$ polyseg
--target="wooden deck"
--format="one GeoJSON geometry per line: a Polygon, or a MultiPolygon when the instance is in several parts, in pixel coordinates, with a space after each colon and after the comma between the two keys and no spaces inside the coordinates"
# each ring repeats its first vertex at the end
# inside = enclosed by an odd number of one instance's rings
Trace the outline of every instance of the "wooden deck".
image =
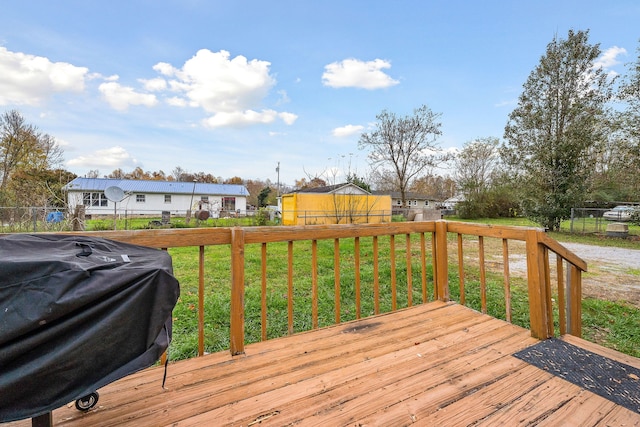
{"type": "MultiPolygon", "coordinates": [[[[640,426],[640,415],[517,359],[511,354],[537,342],[529,331],[456,304],[437,301],[395,312],[288,337],[247,345],[245,355],[232,357],[228,351],[169,364],[166,390],[161,388],[163,368],[152,368],[124,378],[101,389],[97,407],[87,413],[80,413],[71,405],[53,411],[54,424],[60,426],[223,426],[306,425],[329,426],[399,426],[412,424],[429,426],[510,425],[640,426]]],[[[572,337],[565,337],[569,342],[637,367],[640,361],[572,337]]],[[[29,426],[31,421],[23,420],[10,426],[29,426]]]]}

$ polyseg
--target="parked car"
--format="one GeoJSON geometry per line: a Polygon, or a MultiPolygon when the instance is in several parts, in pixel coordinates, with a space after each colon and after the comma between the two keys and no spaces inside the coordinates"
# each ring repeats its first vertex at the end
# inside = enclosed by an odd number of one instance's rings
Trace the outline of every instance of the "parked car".
{"type": "Polygon", "coordinates": [[[615,207],[611,210],[607,211],[603,214],[603,218],[607,220],[616,221],[629,221],[632,219],[632,215],[635,209],[631,206],[620,205],[615,207]]]}

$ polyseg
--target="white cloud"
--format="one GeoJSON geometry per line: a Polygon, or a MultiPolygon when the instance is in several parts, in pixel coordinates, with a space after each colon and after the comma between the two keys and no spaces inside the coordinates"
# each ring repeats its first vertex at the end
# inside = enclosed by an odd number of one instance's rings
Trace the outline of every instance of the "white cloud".
{"type": "Polygon", "coordinates": [[[149,107],[156,105],[158,101],[155,95],[136,92],[132,87],[123,86],[116,82],[110,82],[106,83],[102,83],[99,87],[99,89],[111,107],[117,110],[122,111],[127,110],[130,105],[143,105],[149,107]]]}
{"type": "Polygon", "coordinates": [[[355,59],[346,59],[340,62],[335,62],[325,66],[325,71],[322,76],[322,81],[324,85],[337,88],[342,87],[354,87],[368,89],[377,89],[389,87],[400,83],[381,70],[390,68],[391,65],[389,61],[378,59],[366,62],[355,59]]]}
{"type": "Polygon", "coordinates": [[[167,104],[177,107],[185,107],[189,104],[188,103],[184,98],[176,97],[171,97],[166,100],[167,104]]]}
{"type": "Polygon", "coordinates": [[[88,69],[84,67],[78,67],[68,63],[60,62],[53,62],[43,57],[8,51],[5,47],[0,47],[0,101],[0,105],[16,104],[21,105],[39,105],[55,93],[64,92],[80,92],[84,90],[88,69]]]}
{"type": "Polygon", "coordinates": [[[607,69],[620,63],[620,62],[617,58],[621,55],[626,55],[627,53],[626,49],[615,46],[613,46],[602,53],[599,58],[598,57],[594,63],[594,68],[600,68],[607,69]]]}
{"type": "Polygon", "coordinates": [[[149,91],[162,91],[166,89],[167,87],[167,83],[165,79],[159,78],[153,78],[155,79],[144,80],[146,79],[141,79],[139,80],[143,85],[144,88],[149,91]]]}
{"type": "Polygon", "coordinates": [[[360,133],[364,128],[364,126],[360,125],[352,125],[350,124],[345,126],[336,128],[332,130],[332,135],[336,137],[345,137],[360,133]]]}
{"type": "Polygon", "coordinates": [[[225,127],[242,127],[257,124],[268,124],[273,122],[278,118],[282,119],[287,124],[293,124],[297,118],[296,114],[288,113],[279,113],[274,110],[264,110],[260,112],[249,110],[244,111],[224,112],[217,113],[204,121],[205,126],[212,128],[225,127]]]}
{"type": "Polygon", "coordinates": [[[287,125],[291,125],[297,120],[298,116],[293,113],[283,112],[278,114],[278,115],[287,125]]]}
{"type": "Polygon", "coordinates": [[[113,169],[126,167],[130,167],[134,168],[138,165],[138,161],[130,156],[130,154],[123,148],[119,146],[115,146],[110,148],[96,151],[88,155],[83,156],[79,156],[71,160],[67,161],[67,165],[73,167],[83,167],[93,169],[113,169]]]}
{"type": "MultiPolygon", "coordinates": [[[[270,62],[255,59],[249,60],[241,55],[231,58],[230,53],[224,50],[213,52],[207,49],[201,49],[180,68],[161,62],[152,68],[167,78],[169,90],[180,95],[166,100],[170,105],[198,107],[213,115],[202,122],[208,127],[241,126],[262,123],[270,123],[279,118],[287,124],[292,124],[298,117],[294,114],[284,112],[280,113],[269,109],[258,111],[262,101],[268,94],[276,82],[269,72],[270,62]]],[[[288,101],[287,93],[281,91],[279,103],[288,101]]]]}

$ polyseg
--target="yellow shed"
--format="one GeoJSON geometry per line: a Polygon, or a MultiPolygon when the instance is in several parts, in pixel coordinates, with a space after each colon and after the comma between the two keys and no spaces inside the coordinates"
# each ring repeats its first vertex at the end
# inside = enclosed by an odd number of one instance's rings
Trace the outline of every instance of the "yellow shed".
{"type": "Polygon", "coordinates": [[[332,224],[377,223],[391,222],[391,197],[387,195],[373,195],[365,190],[353,184],[347,183],[330,186],[306,189],[291,193],[282,195],[281,201],[282,205],[282,221],[284,225],[309,225],[332,224]]]}

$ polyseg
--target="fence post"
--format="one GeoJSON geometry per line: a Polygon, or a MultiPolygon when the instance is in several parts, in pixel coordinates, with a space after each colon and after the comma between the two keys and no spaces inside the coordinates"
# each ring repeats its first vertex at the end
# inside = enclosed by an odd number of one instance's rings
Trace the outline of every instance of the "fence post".
{"type": "Polygon", "coordinates": [[[575,218],[574,213],[574,209],[572,206],[571,211],[570,228],[570,233],[573,234],[573,230],[574,218],[575,218]]]}
{"type": "Polygon", "coordinates": [[[549,264],[543,258],[548,255],[542,244],[539,243],[537,230],[528,230],[526,233],[526,247],[528,290],[529,301],[530,323],[531,335],[536,338],[541,339],[546,339],[552,335],[553,329],[549,332],[553,325],[548,325],[551,320],[548,316],[550,305],[549,297],[547,289],[545,265],[549,264]]]}
{"type": "Polygon", "coordinates": [[[231,305],[230,309],[231,313],[230,324],[230,350],[232,355],[244,354],[244,239],[244,230],[240,227],[235,227],[231,229],[231,305]]]}
{"type": "Polygon", "coordinates": [[[448,263],[447,240],[447,222],[443,220],[439,220],[435,222],[435,236],[436,258],[434,261],[435,272],[434,277],[435,284],[434,288],[435,292],[435,298],[444,301],[449,301],[450,297],[448,282],[448,263]]]}

